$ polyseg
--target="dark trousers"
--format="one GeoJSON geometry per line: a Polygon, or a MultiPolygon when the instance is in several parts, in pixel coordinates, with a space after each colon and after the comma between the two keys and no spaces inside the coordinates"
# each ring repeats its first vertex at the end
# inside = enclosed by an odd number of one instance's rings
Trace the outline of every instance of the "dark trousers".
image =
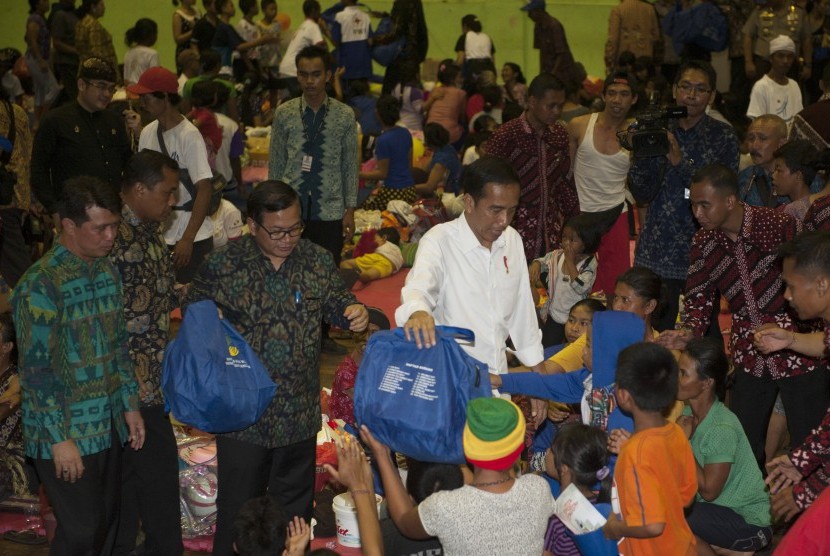
{"type": "Polygon", "coordinates": [[[25,241],[22,230],[22,219],[24,214],[22,210],[15,208],[2,208],[0,212],[0,218],[2,218],[2,246],[0,250],[0,272],[10,288],[14,288],[19,280],[32,263],[31,252],[25,241]]]}
{"type": "Polygon", "coordinates": [[[237,513],[247,500],[269,494],[284,508],[287,517],[299,516],[310,522],[313,506],[316,438],[314,437],[286,446],[272,449],[218,435],[217,442],[218,476],[219,489],[217,503],[218,517],[213,549],[214,556],[229,556],[234,554],[232,546],[236,536],[233,525],[237,513]]]}
{"type": "Polygon", "coordinates": [[[830,402],[830,376],[823,366],[809,373],[779,380],[768,378],[757,378],[739,368],[735,372],[735,380],[731,395],[731,408],[741,422],[754,454],[762,469],[765,458],[764,448],[768,422],[779,391],[785,408],[788,429],[793,447],[800,445],[813,428],[820,423],[830,402]]]}
{"type": "Polygon", "coordinates": [[[34,464],[53,509],[57,522],[57,529],[50,548],[50,556],[95,556],[112,554],[119,516],[120,468],[121,449],[117,435],[113,430],[112,448],[82,458],[84,470],[80,479],[72,483],[56,477],[54,461],[50,459],[35,459],[34,464]]]}
{"type": "Polygon", "coordinates": [[[183,554],[179,497],[177,445],[171,424],[162,405],[140,409],[146,432],[144,447],[137,451],[125,446],[122,458],[121,511],[115,550],[116,555],[129,554],[134,550],[140,521],[145,535],[143,554],[165,556],[183,554]]]}
{"type": "Polygon", "coordinates": [[[341,259],[341,254],[344,243],[343,233],[342,220],[327,221],[315,220],[310,220],[305,223],[305,228],[302,237],[322,247],[331,253],[334,259],[335,265],[339,266],[341,259]]]}
{"type": "MultiPolygon", "coordinates": [[[[207,239],[196,241],[193,245],[190,261],[186,266],[176,270],[176,281],[181,284],[188,284],[192,281],[199,267],[206,257],[213,250],[213,238],[207,238],[207,239]]],[[[172,253],[175,246],[168,246],[172,253]]]]}
{"type": "MultiPolygon", "coordinates": [[[[685,287],[685,280],[661,278],[664,285],[665,301],[665,306],[659,316],[652,319],[652,326],[656,331],[674,330],[679,310],[679,296],[684,293],[685,287]]],[[[713,304],[713,308],[710,317],[710,325],[705,336],[718,340],[722,340],[722,335],[718,318],[720,313],[720,296],[718,296],[713,304]]]]}

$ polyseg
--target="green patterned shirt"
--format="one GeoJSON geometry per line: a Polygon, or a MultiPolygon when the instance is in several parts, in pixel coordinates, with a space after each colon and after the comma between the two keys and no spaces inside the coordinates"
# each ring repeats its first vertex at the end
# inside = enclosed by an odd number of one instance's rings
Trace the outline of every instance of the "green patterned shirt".
{"type": "Polygon", "coordinates": [[[319,357],[321,341],[321,320],[348,329],[348,322],[343,316],[346,307],[357,302],[353,295],[346,290],[330,254],[322,248],[302,239],[277,271],[260,249],[252,236],[245,236],[211,253],[198,271],[188,293],[188,303],[212,298],[230,322],[257,354],[277,385],[276,395],[259,421],[244,431],[227,434],[232,438],[269,448],[286,446],[313,437],[321,427],[319,399],[319,357]]]}
{"type": "Polygon", "coordinates": [[[164,353],[169,339],[170,313],[177,305],[178,300],[174,290],[175,277],[169,250],[161,234],[161,224],[154,222],[142,222],[128,205],[124,204],[122,208],[122,219],[110,258],[119,270],[124,287],[124,302],[126,326],[129,336],[129,354],[134,365],[143,408],[163,403],[160,385],[164,353]]]}
{"type": "Polygon", "coordinates": [[[111,443],[111,428],[114,424],[122,442],[127,440],[128,434],[123,412],[138,410],[138,389],[128,353],[121,280],[118,271],[106,257],[87,262],[66,249],[58,242],[26,272],[15,289],[11,301],[18,340],[25,448],[28,457],[52,459],[52,444],[74,439],[82,457],[109,449],[111,443]]]}
{"type": "Polygon", "coordinates": [[[335,221],[342,220],[346,208],[354,208],[357,203],[358,175],[359,166],[357,128],[354,111],[345,104],[330,98],[314,113],[300,96],[282,104],[276,109],[272,127],[269,166],[269,179],[282,181],[296,190],[301,196],[302,219],[307,220],[335,221]],[[303,171],[303,156],[311,156],[310,171],[303,171]]]}

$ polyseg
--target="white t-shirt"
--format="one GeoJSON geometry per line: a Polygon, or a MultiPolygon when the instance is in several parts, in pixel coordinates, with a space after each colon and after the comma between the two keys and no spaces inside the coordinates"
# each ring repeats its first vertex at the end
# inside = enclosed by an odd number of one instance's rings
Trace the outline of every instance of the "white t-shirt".
{"type": "Polygon", "coordinates": [[[773,114],[782,118],[789,126],[794,118],[803,108],[802,94],[797,83],[789,78],[786,85],[781,85],[777,83],[766,74],[761,79],[756,82],[752,89],[749,106],[747,112],[748,117],[755,118],[765,114],[773,114]]]}
{"type": "Polygon", "coordinates": [[[137,83],[141,75],[149,68],[160,66],[159,55],[155,49],[148,47],[139,45],[133,47],[128,50],[124,57],[124,83],[131,84],[137,83]]]}
{"type": "Polygon", "coordinates": [[[492,42],[489,36],[484,33],[477,33],[472,31],[468,31],[465,36],[465,59],[488,59],[492,57],[492,42]]]}
{"type": "MultiPolygon", "coordinates": [[[[186,168],[194,184],[204,179],[211,179],[213,174],[208,162],[207,151],[204,140],[199,131],[190,121],[185,118],[172,129],[163,132],[163,138],[168,153],[182,168],[186,168]]],[[[190,211],[173,210],[170,218],[164,227],[164,240],[169,245],[175,245],[181,238],[189,222],[191,215],[190,211]]],[[[138,150],[147,149],[162,152],[157,137],[158,121],[154,120],[142,130],[139,141],[138,150]]],[[[207,216],[195,236],[195,242],[213,237],[213,224],[207,216]]],[[[178,200],[177,205],[181,205],[191,200],[191,196],[180,181],[178,192],[178,200]]]]}
{"type": "MultiPolygon", "coordinates": [[[[244,42],[250,42],[260,38],[261,36],[260,30],[256,24],[250,22],[243,18],[236,24],[235,29],[244,42]]],[[[254,60],[259,59],[260,55],[260,47],[256,47],[248,50],[248,58],[254,60]]]]}
{"type": "Polygon", "coordinates": [[[419,515],[425,531],[439,539],[445,554],[455,556],[508,555],[541,555],[544,548],[544,539],[549,518],[555,508],[555,502],[546,480],[536,475],[523,475],[515,481],[511,489],[504,493],[493,493],[467,485],[451,491],[440,491],[431,495],[418,506],[419,515]]]}
{"type": "Polygon", "coordinates": [[[222,198],[218,210],[207,218],[211,220],[213,227],[213,248],[216,249],[227,244],[229,240],[233,240],[242,236],[243,230],[243,226],[241,212],[228,200],[222,198]]]}
{"type": "Polygon", "coordinates": [[[312,20],[306,19],[299,27],[290,42],[283,57],[279,67],[279,71],[281,75],[296,77],[297,71],[295,60],[297,54],[305,47],[317,44],[324,41],[322,33],[318,24],[312,20]]]}
{"type": "Polygon", "coordinates": [[[219,173],[230,183],[234,177],[230,161],[230,149],[233,138],[239,127],[237,123],[231,118],[219,112],[214,112],[218,123],[222,130],[222,142],[216,154],[215,161],[215,169],[219,173]]]}

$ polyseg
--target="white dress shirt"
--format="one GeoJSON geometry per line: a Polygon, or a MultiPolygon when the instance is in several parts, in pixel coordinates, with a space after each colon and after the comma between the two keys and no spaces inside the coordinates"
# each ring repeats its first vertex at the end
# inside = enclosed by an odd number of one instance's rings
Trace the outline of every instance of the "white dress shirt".
{"type": "Polygon", "coordinates": [[[531,294],[529,278],[521,238],[515,229],[508,227],[489,249],[480,244],[463,214],[456,220],[433,227],[421,238],[414,265],[409,273],[401,293],[402,305],[396,309],[395,317],[398,326],[403,326],[412,314],[418,311],[426,311],[433,316],[437,325],[447,325],[471,329],[475,334],[475,345],[461,344],[469,355],[487,364],[490,372],[503,373],[507,371],[505,344],[508,336],[512,339],[518,359],[529,367],[543,361],[542,335],[538,325],[531,294]]]}

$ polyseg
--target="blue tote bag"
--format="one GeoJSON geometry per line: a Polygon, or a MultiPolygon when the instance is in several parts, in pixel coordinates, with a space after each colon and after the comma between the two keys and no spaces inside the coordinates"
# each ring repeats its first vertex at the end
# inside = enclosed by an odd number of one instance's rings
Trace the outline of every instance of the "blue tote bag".
{"type": "Polygon", "coordinates": [[[165,400],[165,409],[182,422],[207,432],[222,433],[242,430],[257,422],[274,397],[276,387],[267,370],[247,343],[228,321],[220,318],[214,301],[206,300],[188,305],[178,336],[168,344],[163,363],[162,388],[165,400]]]}
{"type": "Polygon", "coordinates": [[[354,393],[354,412],[358,424],[367,425],[376,438],[393,450],[422,461],[449,463],[464,463],[462,436],[466,418],[466,408],[470,399],[491,396],[487,365],[469,356],[455,340],[474,341],[474,332],[461,328],[438,326],[436,330],[436,345],[431,348],[418,349],[414,341],[406,340],[403,329],[377,332],[371,336],[359,368],[354,393]]]}

